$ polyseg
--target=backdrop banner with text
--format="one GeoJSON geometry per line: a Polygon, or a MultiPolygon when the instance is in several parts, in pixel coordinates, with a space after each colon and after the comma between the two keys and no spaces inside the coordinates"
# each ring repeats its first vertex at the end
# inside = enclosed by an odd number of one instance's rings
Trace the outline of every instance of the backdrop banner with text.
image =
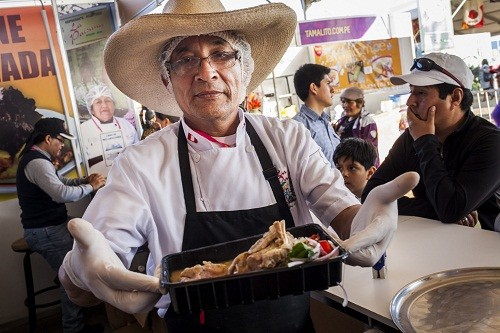
{"type": "MultiPolygon", "coordinates": [[[[15,178],[20,152],[33,129],[34,124],[43,117],[56,117],[66,121],[72,134],[77,134],[73,119],[66,119],[65,115],[64,104],[71,105],[69,100],[63,101],[56,74],[60,74],[60,80],[64,83],[64,96],[69,96],[66,77],[57,38],[53,38],[52,43],[54,50],[50,50],[51,44],[45,32],[41,6],[27,7],[3,8],[0,17],[0,44],[3,48],[0,52],[0,195],[0,200],[10,199],[15,196],[15,178]],[[53,58],[52,53],[56,54],[57,68],[53,58]],[[56,73],[58,68],[61,73],[56,73]]],[[[70,140],[65,140],[65,145],[60,155],[54,162],[60,174],[66,174],[75,169],[74,153],[70,140]]],[[[57,36],[53,12],[51,6],[45,6],[46,13],[51,36],[57,36]]],[[[72,118],[73,110],[65,110],[72,118]]]]}

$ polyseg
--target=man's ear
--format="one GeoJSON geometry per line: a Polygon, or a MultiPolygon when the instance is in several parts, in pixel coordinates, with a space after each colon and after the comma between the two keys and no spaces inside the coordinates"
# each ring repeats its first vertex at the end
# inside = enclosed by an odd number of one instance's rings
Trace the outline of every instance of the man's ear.
{"type": "Polygon", "coordinates": [[[164,76],[162,75],[160,75],[162,81],[165,87],[168,88],[168,82],[164,76]]]}
{"type": "Polygon", "coordinates": [[[461,101],[463,100],[464,94],[463,90],[460,88],[458,87],[454,89],[451,94],[451,102],[454,107],[460,107],[461,101]]]}
{"type": "Polygon", "coordinates": [[[44,142],[48,144],[50,144],[50,139],[52,138],[51,136],[47,134],[44,138],[44,142]]]}
{"type": "Polygon", "coordinates": [[[368,169],[368,170],[366,179],[369,180],[373,175],[377,169],[375,166],[373,166],[368,169]]]}
{"type": "Polygon", "coordinates": [[[311,84],[310,82],[309,89],[310,93],[316,95],[317,93],[317,87],[313,81],[311,84]]]}

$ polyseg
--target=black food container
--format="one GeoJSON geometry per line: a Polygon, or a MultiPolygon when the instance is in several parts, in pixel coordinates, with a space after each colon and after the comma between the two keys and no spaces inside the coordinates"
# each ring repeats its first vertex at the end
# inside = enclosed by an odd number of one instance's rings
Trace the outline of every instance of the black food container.
{"type": "MultiPolygon", "coordinates": [[[[326,260],[309,262],[293,267],[284,267],[268,269],[252,272],[186,282],[171,282],[170,277],[172,272],[199,264],[203,261],[218,263],[232,260],[239,254],[248,250],[263,235],[257,235],[251,237],[201,248],[168,255],[162,259],[162,265],[161,286],[169,288],[172,305],[177,313],[181,314],[196,313],[206,309],[225,308],[234,305],[253,303],[260,300],[275,299],[288,295],[299,295],[309,291],[318,290],[324,290],[341,282],[342,262],[347,256],[344,249],[340,247],[340,255],[326,260]]],[[[318,224],[309,224],[302,226],[286,229],[296,238],[301,237],[309,237],[314,234],[319,234],[320,238],[329,240],[337,246],[337,242],[318,224]]]]}

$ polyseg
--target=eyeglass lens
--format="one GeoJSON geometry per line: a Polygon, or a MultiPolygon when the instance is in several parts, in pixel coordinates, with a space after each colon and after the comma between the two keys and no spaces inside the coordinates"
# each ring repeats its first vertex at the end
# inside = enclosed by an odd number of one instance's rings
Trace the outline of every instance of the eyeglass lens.
{"type": "Polygon", "coordinates": [[[206,57],[202,58],[193,56],[194,57],[185,57],[179,60],[175,61],[171,63],[166,63],[167,67],[173,71],[180,76],[184,76],[196,74],[198,71],[202,61],[206,59],[212,68],[216,70],[220,70],[229,68],[235,66],[236,60],[240,60],[239,59],[237,50],[236,52],[216,52],[206,57]]]}

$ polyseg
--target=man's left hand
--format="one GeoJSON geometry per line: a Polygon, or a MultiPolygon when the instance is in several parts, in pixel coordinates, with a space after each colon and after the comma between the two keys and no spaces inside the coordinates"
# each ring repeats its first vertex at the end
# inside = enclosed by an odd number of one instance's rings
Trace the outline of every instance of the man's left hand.
{"type": "Polygon", "coordinates": [[[454,223],[457,224],[470,227],[475,227],[479,220],[478,219],[478,213],[477,211],[473,211],[460,220],[454,223]]]}
{"type": "Polygon", "coordinates": [[[356,265],[368,267],[373,266],[381,257],[385,252],[396,230],[398,217],[397,199],[406,194],[418,184],[419,176],[416,172],[407,172],[391,181],[375,188],[369,193],[365,201],[357,213],[352,221],[351,227],[350,238],[340,243],[350,254],[345,262],[351,265],[356,265]]]}

